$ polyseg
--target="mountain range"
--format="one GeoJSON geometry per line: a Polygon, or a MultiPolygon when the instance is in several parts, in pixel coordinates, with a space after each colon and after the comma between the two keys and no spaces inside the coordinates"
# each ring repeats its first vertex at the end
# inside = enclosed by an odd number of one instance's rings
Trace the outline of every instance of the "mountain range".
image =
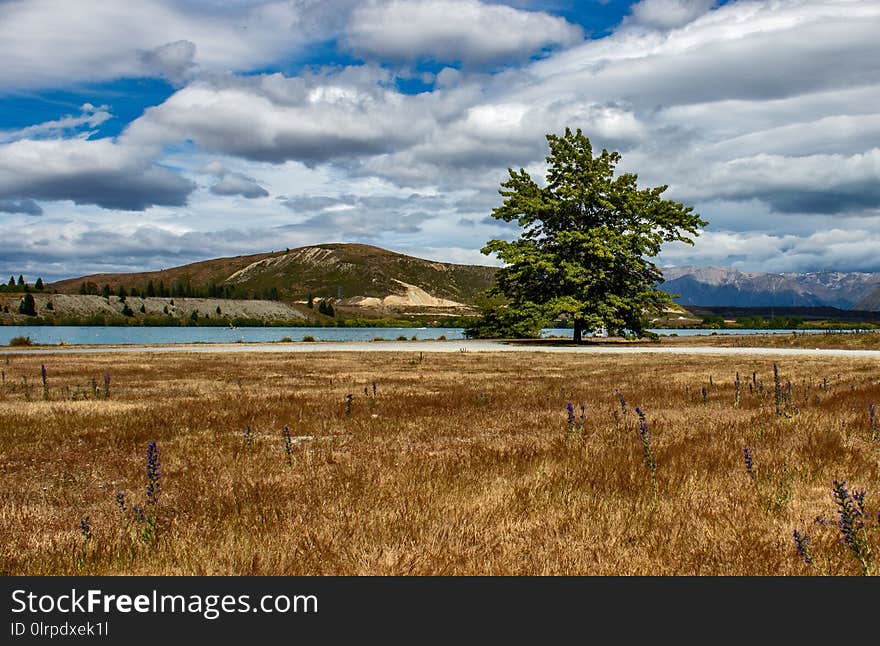
{"type": "Polygon", "coordinates": [[[665,281],[660,288],[677,296],[675,300],[682,305],[754,307],[819,307],[828,306],[840,309],[871,310],[880,310],[880,273],[823,271],[819,272],[774,274],[708,266],[678,266],[661,268],[665,281]]]}

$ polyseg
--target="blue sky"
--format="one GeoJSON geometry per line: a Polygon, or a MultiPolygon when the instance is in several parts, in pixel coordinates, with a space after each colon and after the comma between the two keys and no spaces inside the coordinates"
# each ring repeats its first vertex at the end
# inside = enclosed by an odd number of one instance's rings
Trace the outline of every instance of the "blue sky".
{"type": "Polygon", "coordinates": [[[539,179],[544,173],[545,133],[580,127],[595,144],[622,152],[621,169],[637,172],[643,185],[669,184],[668,196],[693,205],[710,223],[693,247],[665,247],[660,264],[711,264],[759,271],[880,270],[880,4],[871,0],[779,0],[775,2],[691,0],[545,0],[498,2],[475,0],[137,0],[123,5],[92,0],[5,0],[0,9],[0,223],[7,234],[0,249],[0,273],[53,279],[97,272],[154,269],[206,258],[330,242],[364,242],[437,260],[491,264],[479,251],[487,239],[513,236],[516,230],[489,217],[508,167],[524,167],[539,179]]]}

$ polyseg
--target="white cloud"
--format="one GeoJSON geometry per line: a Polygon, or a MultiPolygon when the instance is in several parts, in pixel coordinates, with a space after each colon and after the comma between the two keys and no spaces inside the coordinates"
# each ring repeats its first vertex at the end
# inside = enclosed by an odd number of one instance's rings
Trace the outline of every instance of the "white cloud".
{"type": "Polygon", "coordinates": [[[716,0],[642,0],[631,7],[631,15],[625,24],[633,24],[660,29],[670,29],[682,26],[689,23],[709,10],[716,4],[716,0]]]}
{"type": "Polygon", "coordinates": [[[374,0],[362,4],[354,10],[345,30],[344,42],[356,53],[372,58],[404,62],[427,60],[462,63],[477,66],[524,58],[543,48],[572,45],[582,39],[581,29],[561,18],[538,12],[528,12],[501,5],[488,4],[479,0],[374,0]]]}
{"type": "Polygon", "coordinates": [[[78,116],[68,115],[56,120],[49,121],[14,130],[0,130],[0,143],[4,143],[27,138],[62,137],[73,131],[85,127],[93,129],[112,118],[112,114],[108,111],[109,107],[105,105],[97,107],[85,102],[80,108],[81,114],[78,116]]]}
{"type": "Polygon", "coordinates": [[[123,77],[163,75],[174,81],[181,80],[196,63],[205,71],[247,70],[276,60],[284,54],[297,51],[313,38],[322,38],[326,36],[314,18],[316,3],[272,1],[210,7],[202,3],[167,0],[139,0],[135,2],[108,2],[104,0],[11,0],[0,4],[0,87],[7,89],[64,86],[80,82],[110,80],[123,77]]]}
{"type": "Polygon", "coordinates": [[[413,133],[431,127],[431,115],[420,112],[417,98],[407,97],[385,86],[386,73],[373,68],[356,68],[319,76],[287,77],[277,74],[248,77],[214,77],[193,83],[176,93],[161,105],[148,110],[144,117],[132,124],[125,136],[128,140],[147,143],[191,139],[203,149],[255,160],[279,162],[293,159],[309,163],[315,163],[381,153],[408,144],[413,133]]]}
{"type": "MultiPolygon", "coordinates": [[[[706,11],[684,11],[706,3],[676,3],[686,16],[647,28],[649,15],[662,4],[646,2],[616,33],[550,54],[543,59],[491,74],[466,67],[440,71],[430,92],[408,96],[397,89],[393,72],[376,64],[306,71],[298,75],[218,73],[201,39],[177,33],[138,47],[138,51],[165,51],[166,66],[187,75],[198,65],[199,76],[135,122],[113,143],[70,139],[71,132],[91,127],[88,123],[44,124],[18,136],[68,136],[54,150],[43,140],[0,146],[0,199],[16,204],[39,199],[49,221],[55,209],[45,201],[65,199],[117,208],[122,198],[108,188],[138,179],[127,208],[182,203],[193,186],[178,176],[199,177],[198,169],[219,179],[233,173],[288,200],[255,200],[248,204],[253,231],[242,235],[242,248],[256,251],[281,239],[289,246],[349,237],[408,249],[476,249],[501,230],[484,219],[499,200],[497,189],[510,165],[543,177],[546,133],[580,126],[598,149],[609,147],[624,153],[620,169],[638,172],[642,185],[670,184],[668,196],[695,204],[711,226],[693,248],[669,249],[670,256],[695,262],[784,271],[836,265],[880,269],[870,253],[857,249],[859,235],[866,250],[876,249],[880,228],[880,66],[880,5],[870,0],[781,0],[769,3],[740,0],[706,11]],[[446,199],[442,209],[396,204],[414,192],[446,199]],[[330,201],[331,209],[300,210],[304,194],[330,201]],[[185,154],[161,152],[181,142],[192,142],[192,163],[183,163],[185,154]],[[92,177],[96,172],[104,179],[77,184],[55,179],[92,177]],[[214,157],[224,160],[212,172],[204,167],[214,157]],[[183,39],[194,44],[195,54],[187,45],[163,46],[183,39]],[[387,200],[383,205],[365,200],[372,195],[387,200]],[[146,186],[158,187],[149,200],[146,186]]],[[[173,234],[217,252],[227,244],[200,232],[232,224],[244,192],[222,187],[193,193],[185,218],[192,231],[173,234]]],[[[319,4],[299,3],[293,13],[323,28],[344,29],[353,2],[334,18],[316,11],[319,4]]],[[[437,38],[425,36],[419,49],[406,50],[407,33],[387,47],[442,59],[447,23],[437,20],[437,38]]],[[[467,29],[461,50],[475,63],[491,55],[467,49],[467,29]]],[[[398,10],[394,2],[363,4],[370,11],[398,10]]],[[[192,5],[179,3],[174,11],[186,13],[192,5]]],[[[438,3],[415,2],[413,11],[438,3]]],[[[147,212],[154,224],[162,208],[147,212]]],[[[257,4],[232,9],[241,14],[257,4]]]]}

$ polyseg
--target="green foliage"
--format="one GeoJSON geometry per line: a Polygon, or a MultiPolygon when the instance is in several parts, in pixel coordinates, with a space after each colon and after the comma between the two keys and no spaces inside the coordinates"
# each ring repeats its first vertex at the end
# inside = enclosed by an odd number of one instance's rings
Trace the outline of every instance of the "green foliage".
{"type": "Polygon", "coordinates": [[[588,138],[567,128],[563,136],[547,135],[550,152],[545,186],[538,185],[524,169],[509,169],[509,179],[500,185],[504,203],[491,213],[495,219],[518,223],[523,230],[515,241],[490,240],[482,250],[486,254],[493,253],[506,264],[496,275],[497,285],[493,291],[509,299],[510,317],[533,317],[537,311],[544,320],[564,316],[573,320],[575,340],[580,340],[582,331],[604,327],[612,334],[632,333],[643,336],[647,315],[673,303],[669,295],[655,287],[664,280],[658,268],[647,259],[657,256],[663,243],[677,241],[692,244],[692,239],[706,223],[687,206],[661,197],[667,186],[639,189],[635,173],[614,174],[621,155],[604,150],[596,157],[588,138]]]}
{"type": "Polygon", "coordinates": [[[31,316],[36,316],[36,307],[34,297],[30,293],[26,293],[20,302],[19,307],[19,313],[24,315],[31,316]]]}
{"type": "Polygon", "coordinates": [[[797,329],[804,325],[803,317],[788,317],[776,316],[768,320],[760,316],[753,317],[743,317],[737,318],[736,322],[738,327],[746,329],[797,329]]]}
{"type": "Polygon", "coordinates": [[[470,320],[464,325],[464,335],[468,338],[537,338],[546,322],[540,308],[530,303],[525,303],[515,309],[504,299],[490,297],[479,302],[478,307],[481,316],[470,320]]]}
{"type": "Polygon", "coordinates": [[[318,312],[324,315],[334,317],[335,313],[332,303],[330,299],[322,299],[319,303],[318,308],[318,312]]]}
{"type": "Polygon", "coordinates": [[[41,277],[38,277],[36,281],[34,286],[36,290],[41,291],[44,289],[44,285],[41,277]]]}

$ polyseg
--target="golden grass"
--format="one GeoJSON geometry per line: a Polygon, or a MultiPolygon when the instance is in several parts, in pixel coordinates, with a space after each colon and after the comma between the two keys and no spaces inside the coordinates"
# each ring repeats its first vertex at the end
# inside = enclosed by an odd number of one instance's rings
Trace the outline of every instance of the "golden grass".
{"type": "Polygon", "coordinates": [[[880,350],[880,330],[865,332],[841,332],[782,334],[714,335],[710,334],[686,337],[663,337],[662,343],[666,345],[692,345],[722,347],[800,348],[809,349],[837,349],[880,350]]]}
{"type": "Polygon", "coordinates": [[[771,358],[551,355],[538,353],[400,353],[84,355],[13,356],[0,359],[6,379],[0,388],[0,574],[405,574],[760,575],[861,574],[862,567],[840,542],[837,527],[815,523],[816,516],[836,519],[830,484],[837,478],[866,490],[875,573],[880,567],[880,442],[871,438],[868,403],[880,401],[880,370],[876,360],[787,358],[779,362],[783,383],[793,382],[785,416],[776,416],[771,358]],[[141,540],[142,525],[115,505],[118,490],[143,505],[146,485],[146,446],[156,439],[162,459],[158,541],[141,540]],[[657,459],[658,496],[653,499],[632,405],[645,410],[657,459]],[[790,533],[797,527],[810,533],[815,563],[809,568],[796,554],[790,533]],[[586,421],[568,428],[566,402],[586,405],[586,421]],[[111,373],[110,400],[96,399],[90,381],[102,384],[105,372],[111,373]],[[743,446],[753,450],[758,490],[743,467],[743,446]],[[284,424],[291,428],[293,455],[288,466],[281,431],[284,424]],[[735,409],[733,379],[738,370],[743,382],[742,404],[735,409]],[[48,366],[49,401],[42,401],[40,363],[48,366]],[[254,445],[248,450],[242,435],[248,422],[253,426],[254,445]],[[89,515],[92,537],[86,541],[78,526],[89,515]],[[748,393],[754,370],[764,391],[748,393]],[[351,416],[345,415],[347,393],[354,394],[351,416]],[[616,392],[629,402],[623,416],[616,392]]]}

